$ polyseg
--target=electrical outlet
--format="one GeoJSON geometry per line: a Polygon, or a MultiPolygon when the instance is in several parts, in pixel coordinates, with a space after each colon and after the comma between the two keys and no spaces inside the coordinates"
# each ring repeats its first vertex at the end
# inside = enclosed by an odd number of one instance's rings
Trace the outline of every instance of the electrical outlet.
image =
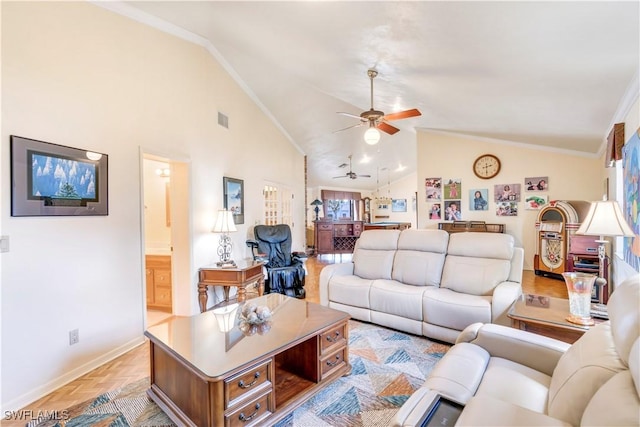
{"type": "Polygon", "coordinates": [[[73,345],[78,343],[79,341],[79,329],[75,329],[70,331],[69,332],[69,345],[73,345]]]}

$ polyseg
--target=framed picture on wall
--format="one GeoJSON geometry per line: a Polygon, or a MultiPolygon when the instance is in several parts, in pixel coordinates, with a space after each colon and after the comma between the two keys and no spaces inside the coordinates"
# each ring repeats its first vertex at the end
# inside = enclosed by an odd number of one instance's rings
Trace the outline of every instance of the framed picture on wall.
{"type": "Polygon", "coordinates": [[[407,199],[392,199],[392,212],[406,212],[407,210],[407,199]]]}
{"type": "Polygon", "coordinates": [[[227,177],[223,177],[224,208],[232,212],[233,218],[235,224],[244,224],[244,195],[243,180],[227,177]]]}
{"type": "Polygon", "coordinates": [[[108,215],[108,156],[104,154],[11,135],[10,139],[11,145],[11,216],[81,216],[108,215]]]}

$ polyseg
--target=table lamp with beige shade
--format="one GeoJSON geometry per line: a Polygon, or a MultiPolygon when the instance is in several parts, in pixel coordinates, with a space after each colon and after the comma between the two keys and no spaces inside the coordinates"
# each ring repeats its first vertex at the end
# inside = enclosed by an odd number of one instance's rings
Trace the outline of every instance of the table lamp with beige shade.
{"type": "Polygon", "coordinates": [[[219,266],[235,266],[235,262],[231,259],[232,247],[232,242],[229,233],[237,231],[234,221],[232,212],[224,209],[218,211],[216,222],[212,230],[215,233],[220,233],[220,238],[217,252],[219,256],[220,260],[217,264],[219,266]]]}
{"type": "Polygon", "coordinates": [[[605,266],[606,250],[605,246],[607,242],[603,237],[616,237],[620,236],[633,237],[634,233],[626,221],[616,200],[593,201],[587,214],[576,233],[580,235],[586,235],[599,236],[598,244],[599,272],[597,277],[583,273],[563,273],[569,294],[570,306],[570,316],[566,319],[573,323],[588,325],[594,324],[590,316],[591,296],[594,282],[603,287],[606,283],[604,267],[605,266]]]}

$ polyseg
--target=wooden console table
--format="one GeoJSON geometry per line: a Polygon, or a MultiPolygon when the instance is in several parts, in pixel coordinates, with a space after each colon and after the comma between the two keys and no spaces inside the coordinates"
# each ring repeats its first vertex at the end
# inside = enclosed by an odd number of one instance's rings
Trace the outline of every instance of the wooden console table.
{"type": "Polygon", "coordinates": [[[219,267],[215,265],[199,268],[198,297],[201,312],[206,311],[208,298],[207,291],[207,286],[222,286],[225,297],[225,301],[229,301],[229,297],[230,287],[237,287],[237,298],[239,302],[246,300],[246,290],[247,286],[257,282],[258,293],[261,297],[264,292],[264,285],[263,262],[249,259],[238,261],[236,267],[228,268],[219,267]]]}
{"type": "Polygon", "coordinates": [[[463,232],[483,232],[504,233],[505,229],[505,224],[488,224],[483,221],[455,221],[453,222],[442,222],[438,224],[438,228],[446,231],[450,233],[463,232]]]}

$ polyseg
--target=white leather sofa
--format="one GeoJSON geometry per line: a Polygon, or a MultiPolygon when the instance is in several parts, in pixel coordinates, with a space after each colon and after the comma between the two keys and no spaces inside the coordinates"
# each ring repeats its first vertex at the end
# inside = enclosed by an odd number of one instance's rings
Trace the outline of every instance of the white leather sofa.
{"type": "Polygon", "coordinates": [[[321,304],[347,312],[354,318],[411,333],[453,343],[464,328],[473,323],[489,323],[510,324],[506,314],[512,303],[520,296],[524,250],[515,247],[513,237],[507,234],[470,232],[450,234],[441,230],[421,230],[407,229],[402,231],[394,230],[368,230],[363,232],[356,244],[351,262],[328,265],[321,270],[319,287],[321,304]]]}
{"type": "Polygon", "coordinates": [[[396,414],[392,425],[397,427],[420,425],[420,420],[437,393],[464,406],[455,425],[503,426],[640,426],[640,274],[626,280],[615,289],[608,303],[609,321],[593,327],[572,345],[531,333],[497,325],[471,325],[462,333],[457,342],[438,363],[421,389],[412,395],[396,414]]]}

